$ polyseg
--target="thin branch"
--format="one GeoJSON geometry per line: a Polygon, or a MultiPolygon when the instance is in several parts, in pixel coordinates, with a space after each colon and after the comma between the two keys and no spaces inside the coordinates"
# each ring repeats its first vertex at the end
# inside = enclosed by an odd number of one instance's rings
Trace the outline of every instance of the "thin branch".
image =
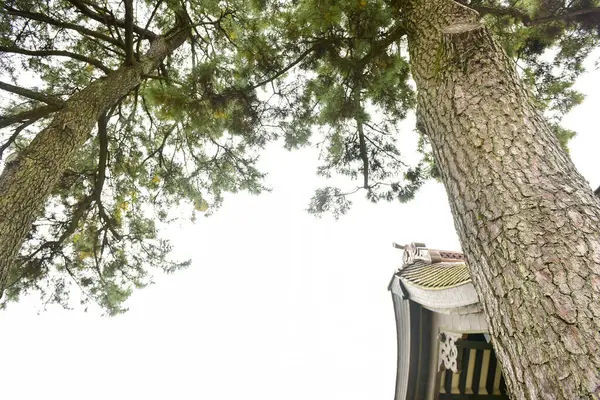
{"type": "Polygon", "coordinates": [[[308,49],[301,53],[299,57],[294,60],[293,62],[283,69],[279,71],[274,75],[249,87],[248,89],[251,90],[258,88],[264,85],[273,81],[287,72],[298,64],[311,53],[317,49],[317,43],[308,49]]]}
{"type": "MultiPolygon", "coordinates": [[[[146,31],[149,27],[161,4],[163,0],[157,0],[155,6],[148,19],[144,28],[146,31]]],[[[138,40],[136,46],[136,53],[140,54],[139,53],[142,40],[138,40]]]]}
{"type": "Polygon", "coordinates": [[[381,40],[377,42],[372,46],[370,51],[358,61],[358,67],[361,68],[363,67],[374,58],[380,55],[392,44],[400,39],[407,34],[406,30],[403,26],[399,25],[394,28],[381,40]]]}
{"type": "Polygon", "coordinates": [[[102,191],[106,175],[106,170],[108,158],[108,144],[107,129],[108,117],[105,112],[98,121],[98,132],[99,150],[99,154],[98,167],[95,179],[94,192],[96,199],[99,198],[102,191]]]}
{"type": "Polygon", "coordinates": [[[491,7],[487,6],[475,5],[463,3],[468,7],[478,12],[482,17],[486,15],[505,16],[510,16],[520,21],[526,25],[531,22],[531,17],[525,12],[518,9],[514,7],[491,7]]]}
{"type": "Polygon", "coordinates": [[[364,122],[364,126],[365,125],[374,131],[382,135],[387,136],[389,135],[389,133],[382,130],[377,127],[366,122],[364,122]]]}
{"type": "MultiPolygon", "coordinates": [[[[126,24],[124,20],[120,20],[111,15],[102,15],[90,9],[83,1],[79,0],[68,0],[68,2],[72,4],[84,15],[91,19],[95,20],[104,24],[110,24],[124,29],[126,24]]],[[[132,24],[133,31],[142,37],[151,40],[155,39],[159,36],[152,31],[138,26],[134,24],[132,24]]]]}
{"type": "Polygon", "coordinates": [[[364,187],[358,186],[355,189],[355,190],[348,192],[335,194],[334,197],[342,197],[354,194],[361,190],[365,189],[364,187]]]}
{"type": "Polygon", "coordinates": [[[0,160],[2,160],[3,154],[6,149],[15,141],[23,129],[32,124],[36,120],[31,120],[24,123],[15,129],[13,133],[8,139],[7,141],[0,146],[0,160]]]}
{"type": "Polygon", "coordinates": [[[40,246],[32,253],[28,255],[26,260],[22,261],[24,263],[30,260],[43,250],[48,249],[52,252],[56,252],[63,242],[75,232],[78,226],[80,221],[85,215],[93,201],[93,196],[88,195],[75,205],[73,213],[71,215],[71,219],[66,228],[57,240],[47,241],[40,246]]]}
{"type": "Polygon", "coordinates": [[[102,40],[112,44],[121,48],[125,47],[123,43],[107,35],[84,27],[78,24],[57,20],[46,15],[45,14],[25,11],[12,8],[8,6],[4,6],[5,10],[0,11],[3,14],[17,16],[25,18],[29,20],[34,20],[47,23],[47,24],[66,29],[74,30],[82,34],[102,40]]]}
{"type": "Polygon", "coordinates": [[[104,50],[108,53],[111,53],[119,57],[125,57],[125,53],[122,51],[122,47],[117,47],[119,48],[109,46],[98,40],[96,40],[90,37],[86,38],[91,42],[95,44],[99,47],[104,50]]]}
{"type": "Polygon", "coordinates": [[[95,179],[94,191],[93,191],[92,195],[96,202],[99,212],[99,217],[104,220],[110,230],[117,240],[121,240],[121,235],[116,231],[113,220],[107,215],[102,202],[102,192],[104,183],[106,176],[106,172],[108,157],[108,145],[107,126],[110,116],[105,112],[98,121],[98,137],[100,150],[99,151],[98,169],[95,179]]]}
{"type": "Polygon", "coordinates": [[[31,99],[39,101],[58,108],[62,108],[65,102],[58,98],[52,96],[48,96],[39,92],[29,89],[24,88],[0,81],[0,90],[6,91],[31,99]]]}
{"type": "Polygon", "coordinates": [[[527,13],[514,7],[493,7],[468,4],[464,4],[482,15],[510,16],[520,21],[527,26],[533,26],[561,20],[567,21],[572,18],[577,16],[600,13],[600,7],[593,7],[579,10],[569,11],[562,14],[548,16],[536,19],[532,19],[527,13]]]}
{"type": "Polygon", "coordinates": [[[577,10],[565,13],[560,15],[550,16],[537,19],[531,21],[530,25],[537,25],[554,21],[561,20],[568,20],[574,17],[584,15],[591,14],[600,13],[600,7],[593,7],[587,9],[577,10]]]}
{"type": "Polygon", "coordinates": [[[359,138],[360,150],[360,154],[363,164],[363,188],[368,190],[369,186],[369,165],[368,156],[363,126],[362,122],[357,119],[357,127],[359,138]]]}
{"type": "Polygon", "coordinates": [[[107,74],[113,71],[104,65],[99,61],[79,54],[61,50],[29,50],[13,47],[0,46],[0,52],[4,52],[20,54],[39,57],[42,56],[58,56],[67,57],[87,63],[101,70],[107,74]]]}
{"type": "MultiPolygon", "coordinates": [[[[396,159],[396,155],[388,151],[383,148],[378,144],[367,136],[365,134],[365,139],[369,142],[380,151],[384,153],[396,162],[406,167],[407,167],[406,163],[397,158],[396,159]]],[[[366,124],[365,124],[365,125],[369,126],[366,124]]]]}
{"type": "Polygon", "coordinates": [[[159,154],[159,166],[162,167],[164,160],[163,153],[167,140],[172,133],[175,129],[177,124],[173,124],[170,129],[165,130],[162,141],[158,148],[157,148],[148,155],[141,163],[142,166],[150,159],[154,157],[157,154],[159,154]]]}

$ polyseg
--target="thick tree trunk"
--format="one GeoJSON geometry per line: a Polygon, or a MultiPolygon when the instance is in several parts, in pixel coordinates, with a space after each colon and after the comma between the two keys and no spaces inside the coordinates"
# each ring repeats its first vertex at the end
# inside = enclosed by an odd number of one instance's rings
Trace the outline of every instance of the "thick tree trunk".
{"type": "Polygon", "coordinates": [[[32,224],[43,208],[50,194],[65,170],[73,160],[76,153],[89,137],[91,131],[101,115],[142,82],[145,76],[158,67],[164,58],[184,43],[188,33],[185,29],[180,29],[174,36],[167,38],[157,38],[140,61],[132,65],[126,65],[104,77],[93,82],[87,87],[70,98],[46,128],[42,130],[16,160],[7,164],[0,178],[0,297],[5,286],[8,273],[14,262],[32,224]]]}
{"type": "Polygon", "coordinates": [[[598,398],[600,391],[600,202],[564,152],[521,82],[511,61],[485,28],[480,25],[477,13],[451,0],[409,0],[403,10],[408,23],[411,64],[418,91],[418,127],[429,137],[448,195],[457,231],[471,269],[474,283],[486,314],[494,345],[513,399],[583,399],[598,398]]]}

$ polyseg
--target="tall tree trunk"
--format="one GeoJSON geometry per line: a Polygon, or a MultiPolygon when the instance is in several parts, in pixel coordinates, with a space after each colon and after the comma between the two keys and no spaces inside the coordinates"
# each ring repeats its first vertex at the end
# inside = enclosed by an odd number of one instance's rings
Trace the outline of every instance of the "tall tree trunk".
{"type": "Polygon", "coordinates": [[[139,62],[129,65],[125,65],[106,76],[93,82],[83,90],[72,96],[45,129],[41,131],[15,161],[8,163],[0,178],[0,297],[5,286],[9,270],[14,264],[19,251],[33,222],[43,208],[53,189],[65,170],[72,162],[76,153],[88,139],[91,131],[101,115],[142,82],[145,76],[158,67],[163,59],[184,43],[188,33],[186,29],[178,29],[177,33],[170,37],[161,37],[154,40],[149,49],[139,62]]]}
{"type": "Polygon", "coordinates": [[[418,126],[429,138],[447,191],[458,235],[470,266],[474,284],[486,314],[495,349],[513,399],[587,399],[600,397],[600,203],[561,147],[517,74],[512,61],[480,22],[477,13],[451,0],[406,0],[403,12],[408,24],[411,64],[418,91],[418,126]]]}

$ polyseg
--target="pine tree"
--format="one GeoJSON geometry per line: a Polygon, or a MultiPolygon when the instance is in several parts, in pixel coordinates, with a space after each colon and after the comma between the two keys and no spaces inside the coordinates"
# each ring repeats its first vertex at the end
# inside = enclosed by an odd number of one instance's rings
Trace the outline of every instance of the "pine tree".
{"type": "Polygon", "coordinates": [[[568,157],[564,146],[575,133],[560,127],[561,117],[584,99],[571,86],[583,70],[582,63],[600,39],[600,8],[594,1],[515,1],[511,2],[481,1],[463,4],[450,0],[344,1],[299,1],[284,21],[281,35],[298,44],[298,54],[318,43],[311,56],[300,65],[305,77],[302,89],[296,91],[293,144],[308,143],[310,128],[318,125],[326,135],[321,144],[325,162],[317,171],[325,176],[338,172],[361,181],[357,188],[324,188],[317,191],[309,209],[316,214],[331,212],[339,216],[350,208],[350,194],[363,189],[370,200],[409,200],[427,177],[437,177],[445,184],[458,235],[471,268],[472,279],[480,298],[512,398],[521,399],[572,399],[595,398],[600,394],[600,203],[568,157]],[[415,107],[423,157],[417,165],[404,165],[398,141],[397,122],[415,107]],[[409,72],[416,86],[408,82],[409,72]]]}
{"type": "Polygon", "coordinates": [[[5,127],[0,156],[5,162],[0,181],[0,283],[4,305],[31,291],[40,292],[44,302],[68,305],[73,286],[82,290],[82,303],[97,302],[111,315],[124,311],[122,304],[135,287],[142,287],[151,282],[153,267],[170,273],[190,263],[169,258],[170,243],[158,236],[158,225],[174,218],[168,211],[175,205],[186,206],[191,219],[198,214],[209,214],[221,204],[224,192],[245,190],[255,194],[263,190],[262,175],[255,167],[258,151],[274,135],[261,125],[277,111],[258,101],[255,89],[277,77],[282,64],[254,57],[271,42],[262,32],[269,11],[239,2],[124,1],[119,3],[82,0],[59,0],[47,2],[7,1],[0,4],[0,66],[3,72],[0,90],[4,91],[0,129],[5,127]]]}
{"type": "Polygon", "coordinates": [[[1,150],[11,152],[0,180],[0,282],[9,301],[32,289],[42,290],[46,300],[65,304],[71,281],[110,312],[117,313],[132,287],[145,285],[151,264],[170,271],[182,265],[168,261],[168,245],[158,239],[155,222],[169,220],[168,207],[185,201],[202,213],[219,205],[224,191],[264,189],[254,163],[263,144],[282,137],[288,149],[309,145],[316,133],[324,162],[316,171],[322,175],[343,174],[361,182],[356,188],[319,188],[310,204],[310,212],[341,215],[350,208],[350,194],[364,190],[369,200],[409,200],[427,178],[435,177],[445,184],[459,237],[465,251],[511,394],[517,399],[561,399],[594,398],[600,389],[600,207],[590,188],[573,166],[564,148],[574,133],[559,126],[562,116],[584,99],[572,86],[583,70],[583,62],[600,37],[600,7],[596,1],[520,0],[514,1],[476,0],[464,4],[451,0],[309,0],[286,2],[107,2],[68,0],[39,5],[24,1],[5,2],[2,8],[0,63],[12,82],[0,82],[0,88],[19,98],[5,105],[0,127],[11,127],[1,150]],[[398,143],[398,123],[416,108],[422,161],[409,166],[398,143]],[[37,89],[23,83],[23,71],[41,81],[37,89]]]}

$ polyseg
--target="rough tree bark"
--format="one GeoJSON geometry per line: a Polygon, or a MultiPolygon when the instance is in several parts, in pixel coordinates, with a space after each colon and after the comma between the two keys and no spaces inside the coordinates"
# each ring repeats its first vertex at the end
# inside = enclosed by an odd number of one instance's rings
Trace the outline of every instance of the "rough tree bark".
{"type": "Polygon", "coordinates": [[[592,399],[600,395],[600,202],[562,149],[519,78],[512,62],[479,20],[478,13],[451,0],[405,0],[402,8],[408,27],[412,72],[418,88],[418,126],[429,138],[447,191],[458,235],[470,266],[474,284],[487,317],[494,345],[513,399],[592,399]]]}
{"type": "Polygon", "coordinates": [[[143,81],[144,76],[156,69],[165,58],[185,42],[188,33],[187,29],[179,28],[173,36],[154,38],[148,51],[139,61],[129,65],[125,65],[92,83],[69,99],[45,129],[40,132],[29,145],[14,161],[7,164],[0,178],[0,297],[5,286],[9,270],[14,264],[19,251],[35,219],[42,210],[50,194],[65,170],[69,166],[77,152],[86,141],[100,116],[143,81]]]}

